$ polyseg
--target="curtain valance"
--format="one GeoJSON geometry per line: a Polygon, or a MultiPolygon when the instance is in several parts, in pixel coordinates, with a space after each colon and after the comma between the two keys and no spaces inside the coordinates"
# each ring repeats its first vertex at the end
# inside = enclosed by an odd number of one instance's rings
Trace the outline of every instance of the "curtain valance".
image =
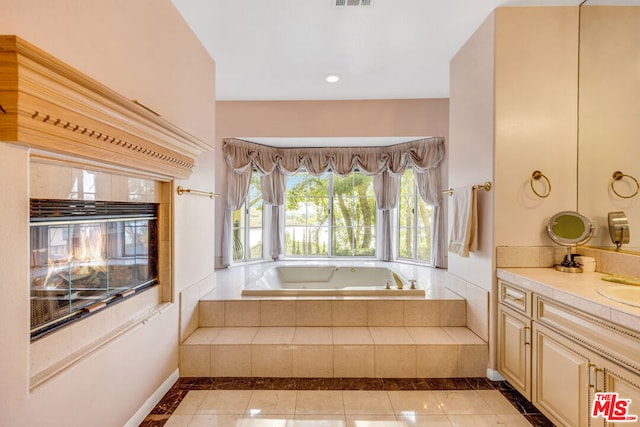
{"type": "Polygon", "coordinates": [[[378,147],[333,147],[311,148],[284,148],[272,147],[233,138],[225,139],[222,148],[226,164],[233,173],[242,174],[248,170],[255,169],[262,175],[270,175],[276,167],[284,175],[292,175],[303,169],[315,176],[330,171],[344,178],[356,169],[367,175],[378,175],[385,171],[394,176],[401,175],[409,166],[419,173],[435,169],[444,158],[444,138],[432,137],[390,146],[378,147]]]}

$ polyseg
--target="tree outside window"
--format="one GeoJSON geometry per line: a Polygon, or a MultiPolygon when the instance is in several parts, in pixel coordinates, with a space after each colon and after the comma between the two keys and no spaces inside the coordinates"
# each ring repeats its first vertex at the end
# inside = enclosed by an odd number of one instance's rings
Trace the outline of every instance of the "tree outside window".
{"type": "Polygon", "coordinates": [[[429,262],[431,255],[431,228],[433,212],[432,207],[424,202],[418,193],[413,170],[408,168],[401,177],[400,190],[400,199],[398,215],[399,224],[398,243],[398,254],[399,258],[429,262]]]}
{"type": "Polygon", "coordinates": [[[256,170],[251,175],[251,181],[247,198],[245,202],[241,208],[233,212],[232,221],[232,245],[233,261],[247,261],[263,258],[263,205],[260,182],[260,177],[256,170]]]}
{"type": "Polygon", "coordinates": [[[375,241],[376,207],[373,190],[372,178],[356,172],[345,178],[340,178],[332,174],[324,174],[318,177],[302,172],[288,178],[286,194],[285,235],[285,254],[292,256],[375,256],[375,241]]]}
{"type": "Polygon", "coordinates": [[[344,178],[334,177],[333,184],[333,254],[337,256],[375,256],[375,241],[376,207],[372,177],[355,172],[344,178]]]}

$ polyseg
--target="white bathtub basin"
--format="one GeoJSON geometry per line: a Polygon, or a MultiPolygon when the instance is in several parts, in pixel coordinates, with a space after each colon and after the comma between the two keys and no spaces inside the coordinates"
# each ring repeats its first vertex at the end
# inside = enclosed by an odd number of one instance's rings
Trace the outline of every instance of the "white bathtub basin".
{"type": "Polygon", "coordinates": [[[255,283],[242,290],[242,296],[425,296],[425,289],[410,289],[409,282],[391,269],[383,267],[339,266],[328,265],[326,266],[281,266],[269,268],[255,283]],[[398,284],[402,284],[402,289],[398,289],[398,284]],[[386,289],[388,284],[391,289],[386,289]]]}

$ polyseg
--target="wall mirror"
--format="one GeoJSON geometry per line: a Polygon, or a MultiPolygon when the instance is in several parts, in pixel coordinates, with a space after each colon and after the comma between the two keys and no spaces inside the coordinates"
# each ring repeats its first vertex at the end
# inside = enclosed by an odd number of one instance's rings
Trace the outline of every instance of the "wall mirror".
{"type": "MultiPolygon", "coordinates": [[[[607,216],[608,212],[623,211],[627,214],[630,228],[640,228],[640,195],[628,198],[619,197],[610,189],[614,172],[618,171],[640,180],[640,48],[640,0],[621,1],[607,0],[587,0],[580,7],[579,99],[578,162],[578,210],[593,221],[597,231],[588,246],[615,249],[614,245],[609,237],[607,216]]],[[[633,179],[625,179],[614,184],[621,194],[631,194],[635,189],[633,179]]],[[[640,254],[640,240],[630,242],[623,250],[640,254]]]]}

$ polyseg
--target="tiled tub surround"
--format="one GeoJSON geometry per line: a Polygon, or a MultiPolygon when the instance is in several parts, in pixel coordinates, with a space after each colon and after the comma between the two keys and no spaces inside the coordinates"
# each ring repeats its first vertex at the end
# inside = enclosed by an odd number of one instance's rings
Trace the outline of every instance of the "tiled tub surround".
{"type": "MultiPolygon", "coordinates": [[[[235,270],[225,270],[218,273],[217,289],[200,300],[198,307],[198,328],[184,340],[180,347],[180,371],[182,376],[249,377],[359,377],[382,378],[473,377],[486,375],[488,351],[486,342],[467,327],[467,305],[465,299],[446,288],[447,282],[458,280],[444,271],[393,262],[393,268],[407,278],[417,278],[419,286],[425,287],[427,298],[403,297],[400,289],[396,298],[299,297],[295,298],[243,298],[239,296],[242,284],[259,276],[261,270],[273,263],[235,270]]],[[[362,264],[379,264],[371,260],[362,264]]]]}

